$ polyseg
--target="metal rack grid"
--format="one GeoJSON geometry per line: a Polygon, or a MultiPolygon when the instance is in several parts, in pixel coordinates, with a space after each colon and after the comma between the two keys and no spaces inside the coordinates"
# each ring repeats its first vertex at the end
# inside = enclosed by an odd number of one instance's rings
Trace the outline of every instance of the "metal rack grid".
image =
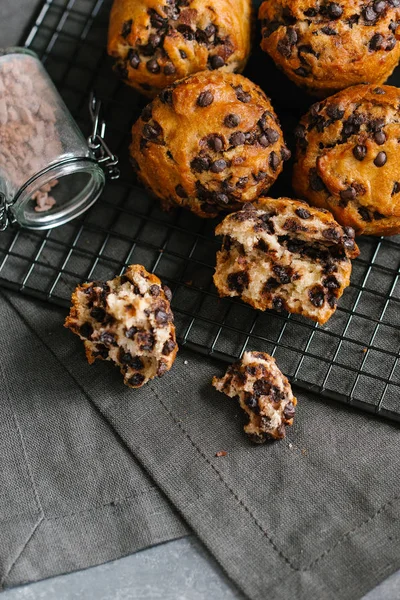
{"type": "MultiPolygon", "coordinates": [[[[246,348],[266,351],[275,356],[279,365],[294,384],[325,396],[400,421],[400,283],[400,237],[360,240],[361,257],[355,261],[351,286],[341,299],[338,310],[326,326],[320,327],[299,316],[256,311],[238,301],[229,299],[220,300],[212,283],[215,252],[220,244],[213,234],[215,222],[199,219],[186,211],[164,212],[136,183],[129,165],[127,149],[131,127],[145,101],[115,77],[105,50],[110,0],[45,0],[24,43],[38,53],[78,123],[86,133],[89,123],[87,108],[89,93],[93,88],[104,103],[108,129],[108,142],[121,159],[121,181],[109,183],[96,205],[81,218],[60,228],[45,232],[33,232],[20,229],[8,230],[0,235],[0,283],[6,287],[67,307],[72,290],[82,280],[111,278],[131,263],[140,263],[170,285],[174,293],[172,304],[180,343],[201,353],[227,361],[237,358],[246,348]]],[[[287,132],[299,116],[286,108],[282,111],[277,110],[287,132]]],[[[253,79],[259,58],[256,51],[247,71],[253,79]]],[[[290,178],[283,174],[278,186],[287,185],[290,178]]]]}

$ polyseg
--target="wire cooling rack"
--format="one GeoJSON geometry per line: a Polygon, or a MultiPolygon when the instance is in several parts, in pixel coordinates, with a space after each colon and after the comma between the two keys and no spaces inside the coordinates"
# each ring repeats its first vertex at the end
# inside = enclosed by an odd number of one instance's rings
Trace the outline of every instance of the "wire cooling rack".
{"type": "MultiPolygon", "coordinates": [[[[103,102],[109,127],[107,141],[121,159],[121,180],[108,184],[97,204],[79,220],[47,232],[33,232],[20,229],[9,230],[0,234],[0,283],[5,286],[68,307],[71,292],[78,283],[90,279],[109,279],[132,263],[140,263],[170,285],[174,293],[172,302],[180,343],[204,354],[228,361],[238,357],[246,348],[266,351],[275,356],[281,368],[295,384],[323,395],[396,420],[400,420],[400,283],[400,236],[383,239],[360,238],[361,257],[354,262],[351,288],[346,290],[336,313],[326,326],[320,327],[299,316],[258,312],[238,301],[228,299],[220,300],[212,283],[215,253],[219,245],[213,234],[215,222],[200,219],[185,211],[166,213],[136,183],[129,165],[127,149],[131,126],[145,102],[134,91],[118,81],[111,69],[111,62],[105,51],[110,0],[46,0],[24,42],[40,56],[71,111],[84,131],[88,133],[89,120],[87,109],[89,95],[92,88],[103,102]]],[[[290,84],[256,50],[247,70],[249,76],[261,84],[274,101],[288,138],[299,115],[307,106],[308,100],[287,88],[290,84]],[[267,83],[260,81],[260,74],[267,74],[270,68],[267,83]],[[297,107],[287,105],[291,98],[296,98],[297,107]],[[257,68],[262,59],[262,69],[257,68]]],[[[289,193],[290,172],[282,175],[273,193],[289,193]]]]}

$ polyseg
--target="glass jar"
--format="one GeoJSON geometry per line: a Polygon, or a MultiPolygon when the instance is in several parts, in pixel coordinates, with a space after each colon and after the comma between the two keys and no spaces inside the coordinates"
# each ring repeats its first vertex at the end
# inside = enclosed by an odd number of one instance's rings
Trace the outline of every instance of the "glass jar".
{"type": "Polygon", "coordinates": [[[32,229],[46,229],[63,224],[83,213],[97,200],[104,186],[105,180],[104,169],[99,165],[107,166],[112,157],[114,166],[118,160],[112,155],[105,156],[108,149],[97,132],[99,125],[98,107],[95,107],[96,132],[86,141],[36,54],[26,48],[11,48],[0,52],[0,230],[5,229],[10,221],[32,229]]]}

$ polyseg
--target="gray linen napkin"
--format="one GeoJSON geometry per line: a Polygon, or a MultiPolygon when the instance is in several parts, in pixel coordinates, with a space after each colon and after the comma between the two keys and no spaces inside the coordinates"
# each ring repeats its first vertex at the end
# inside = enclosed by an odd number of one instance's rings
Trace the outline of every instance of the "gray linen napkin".
{"type": "MultiPolygon", "coordinates": [[[[62,314],[28,302],[19,306],[20,310],[32,310],[42,340],[4,298],[0,295],[0,465],[0,589],[101,563],[133,552],[144,547],[185,535],[187,529],[163,495],[90,400],[78,379],[69,375],[68,356],[71,352],[71,339],[62,332],[62,314]]],[[[107,391],[109,403],[118,401],[119,385],[107,391]]]]}
{"type": "MultiPolygon", "coordinates": [[[[211,375],[223,371],[220,364],[182,351],[173,372],[139,390],[124,389],[118,371],[108,364],[86,365],[80,341],[62,329],[63,311],[34,303],[20,296],[7,295],[9,305],[2,304],[3,322],[11,323],[16,337],[11,343],[9,334],[3,335],[1,364],[8,364],[9,387],[21,385],[19,392],[35,390],[30,401],[20,401],[17,393],[13,401],[22,403],[26,420],[19,423],[29,462],[41,446],[53,424],[50,420],[39,439],[33,432],[33,424],[58,411],[57,396],[66,385],[60,371],[53,382],[45,362],[40,373],[27,369],[31,377],[23,383],[21,364],[28,366],[38,348],[38,337],[47,348],[46,355],[56,357],[68,374],[66,380],[82,393],[73,396],[64,408],[62,418],[67,422],[68,414],[90,413],[87,398],[112,426],[132,453],[214,555],[231,578],[253,600],[271,597],[278,599],[356,599],[400,566],[398,547],[400,534],[398,482],[400,471],[398,426],[299,393],[298,417],[286,441],[255,448],[244,438],[240,412],[235,402],[217,393],[210,385],[211,375]],[[219,458],[214,455],[224,449],[228,455],[219,458]]],[[[22,487],[31,500],[25,513],[27,545],[5,581],[7,586],[51,574],[46,561],[54,555],[51,573],[78,567],[83,553],[92,563],[102,561],[101,550],[89,540],[74,564],[66,563],[61,541],[45,530],[47,520],[37,503],[28,481],[22,487]],[[40,544],[36,541],[35,525],[43,537],[40,544]]],[[[146,517],[154,516],[152,527],[146,523],[145,543],[151,543],[151,536],[172,537],[185,533],[182,524],[159,498],[155,501],[147,489],[143,508],[146,517]]],[[[96,514],[107,533],[106,549],[122,536],[125,541],[126,515],[122,516],[123,526],[113,518],[115,509],[96,514]],[[107,536],[114,529],[114,541],[107,536]]],[[[69,442],[64,427],[59,446],[52,456],[59,472],[68,467],[75,473],[75,455],[69,455],[76,444],[69,442]]],[[[55,483],[47,472],[37,468],[33,477],[42,484],[43,502],[55,483]]],[[[85,530],[73,535],[71,553],[85,541],[85,530]]],[[[69,490],[72,504],[79,507],[79,493],[69,490]]],[[[128,537],[139,536],[140,528],[129,530],[128,537]]],[[[92,456],[88,456],[87,467],[91,469],[92,456]]],[[[60,508],[49,505],[55,515],[60,508]]]]}

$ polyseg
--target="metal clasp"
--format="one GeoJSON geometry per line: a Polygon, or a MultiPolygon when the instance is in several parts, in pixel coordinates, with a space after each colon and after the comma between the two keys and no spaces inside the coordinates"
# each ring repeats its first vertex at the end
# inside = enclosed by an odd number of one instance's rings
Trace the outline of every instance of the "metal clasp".
{"type": "Polygon", "coordinates": [[[0,193],[0,232],[5,231],[9,224],[8,209],[6,201],[4,194],[0,193]]]}
{"type": "Polygon", "coordinates": [[[88,139],[88,144],[90,149],[94,155],[95,159],[104,170],[109,178],[113,180],[120,178],[120,171],[118,167],[119,160],[117,156],[112,153],[105,141],[106,123],[100,117],[101,105],[101,101],[97,100],[93,92],[91,92],[89,104],[89,111],[93,126],[92,132],[88,139]]]}

